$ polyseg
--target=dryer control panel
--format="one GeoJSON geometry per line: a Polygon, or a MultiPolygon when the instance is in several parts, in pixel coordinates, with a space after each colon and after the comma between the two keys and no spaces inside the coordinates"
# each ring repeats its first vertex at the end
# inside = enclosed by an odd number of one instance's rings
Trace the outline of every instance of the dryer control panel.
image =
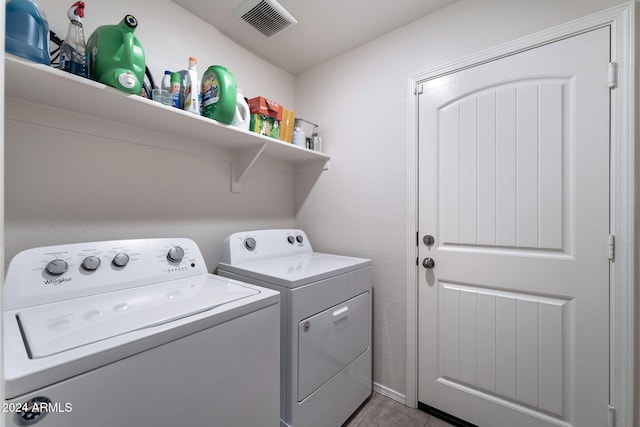
{"type": "Polygon", "coordinates": [[[13,309],[42,304],[139,286],[207,274],[207,269],[203,257],[197,245],[193,240],[182,238],[157,238],[79,243],[28,249],[16,255],[9,265],[4,292],[4,310],[13,309]]]}
{"type": "Polygon", "coordinates": [[[303,254],[311,254],[313,251],[310,243],[304,231],[299,229],[275,229],[271,230],[258,230],[233,233],[225,239],[222,252],[221,262],[234,265],[241,263],[248,262],[257,261],[270,258],[293,256],[303,254]]]}

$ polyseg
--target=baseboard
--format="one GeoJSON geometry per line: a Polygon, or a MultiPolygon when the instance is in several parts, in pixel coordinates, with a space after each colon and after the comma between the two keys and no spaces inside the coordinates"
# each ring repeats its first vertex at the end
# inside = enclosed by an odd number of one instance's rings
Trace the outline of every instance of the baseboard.
{"type": "Polygon", "coordinates": [[[479,427],[474,424],[468,422],[438,409],[425,404],[421,402],[418,402],[418,409],[442,420],[447,422],[453,426],[458,427],[479,427]]]}
{"type": "Polygon", "coordinates": [[[406,406],[406,396],[394,390],[373,381],[373,391],[392,399],[406,406]]]}
{"type": "MultiPolygon", "coordinates": [[[[477,426],[454,416],[422,403],[418,401],[418,409],[445,421],[457,427],[477,427],[477,426]]],[[[406,396],[394,390],[373,381],[373,385],[372,387],[373,391],[398,402],[406,406],[406,396]]]]}

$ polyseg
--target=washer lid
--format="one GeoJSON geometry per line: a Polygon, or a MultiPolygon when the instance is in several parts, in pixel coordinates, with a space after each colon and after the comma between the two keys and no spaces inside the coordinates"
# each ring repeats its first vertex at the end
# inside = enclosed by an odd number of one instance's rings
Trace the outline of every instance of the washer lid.
{"type": "Polygon", "coordinates": [[[221,280],[210,280],[207,275],[194,278],[161,283],[31,307],[19,311],[17,315],[28,351],[31,358],[40,358],[103,340],[132,331],[151,328],[215,308],[222,305],[257,294],[258,290],[221,280]]]}
{"type": "Polygon", "coordinates": [[[367,259],[350,257],[320,253],[312,253],[286,257],[281,257],[252,262],[233,265],[223,264],[218,265],[220,269],[289,288],[301,286],[345,273],[371,265],[371,261],[367,259]]]}

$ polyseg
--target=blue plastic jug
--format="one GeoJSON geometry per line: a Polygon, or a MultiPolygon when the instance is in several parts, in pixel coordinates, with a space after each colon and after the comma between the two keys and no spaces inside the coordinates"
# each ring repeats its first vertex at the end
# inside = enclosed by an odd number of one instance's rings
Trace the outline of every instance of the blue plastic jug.
{"type": "Polygon", "coordinates": [[[42,64],[50,65],[49,44],[49,30],[48,23],[44,14],[40,12],[36,4],[30,0],[10,0],[6,5],[6,24],[5,51],[42,64]]]}

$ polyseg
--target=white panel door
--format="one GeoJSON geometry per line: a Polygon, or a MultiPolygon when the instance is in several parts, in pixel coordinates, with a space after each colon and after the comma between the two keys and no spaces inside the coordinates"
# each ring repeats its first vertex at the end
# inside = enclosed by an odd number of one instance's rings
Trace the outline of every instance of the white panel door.
{"type": "Polygon", "coordinates": [[[609,265],[607,241],[609,232],[609,92],[607,74],[610,51],[609,28],[602,28],[424,82],[419,102],[419,204],[420,262],[427,257],[434,259],[434,268],[419,267],[419,401],[482,427],[606,426],[609,384],[609,265]],[[436,239],[432,247],[423,243],[423,235],[431,235],[436,239]]]}

